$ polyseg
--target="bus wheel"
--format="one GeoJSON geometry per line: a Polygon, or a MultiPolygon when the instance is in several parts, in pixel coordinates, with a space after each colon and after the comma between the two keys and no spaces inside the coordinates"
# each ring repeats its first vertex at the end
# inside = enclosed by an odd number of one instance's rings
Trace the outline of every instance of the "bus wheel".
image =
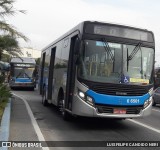
{"type": "Polygon", "coordinates": [[[45,106],[49,105],[48,104],[47,98],[46,94],[47,96],[46,92],[46,88],[44,86],[42,94],[42,104],[45,106]]]}

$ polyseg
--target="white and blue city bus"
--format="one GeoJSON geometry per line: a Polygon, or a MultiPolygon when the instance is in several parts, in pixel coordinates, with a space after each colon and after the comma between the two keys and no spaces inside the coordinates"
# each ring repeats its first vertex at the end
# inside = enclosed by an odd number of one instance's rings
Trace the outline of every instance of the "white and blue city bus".
{"type": "Polygon", "coordinates": [[[20,57],[13,57],[10,62],[10,72],[9,87],[10,85],[11,89],[16,88],[28,88],[32,90],[34,90],[35,86],[35,78],[34,74],[36,63],[34,58],[20,57]]]}
{"type": "Polygon", "coordinates": [[[42,102],[44,105],[51,103],[59,107],[62,113],[64,119],[68,119],[72,115],[95,117],[103,117],[124,119],[127,118],[133,118],[146,116],[151,114],[153,85],[155,50],[155,45],[154,36],[152,32],[145,29],[138,28],[121,25],[97,22],[86,21],[81,23],[56,40],[42,50],[40,74],[40,94],[42,94],[42,102]]]}

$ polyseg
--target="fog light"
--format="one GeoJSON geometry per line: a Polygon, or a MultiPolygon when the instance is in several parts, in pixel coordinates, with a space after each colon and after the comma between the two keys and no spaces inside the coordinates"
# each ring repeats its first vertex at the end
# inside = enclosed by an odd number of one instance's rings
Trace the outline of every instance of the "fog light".
{"type": "Polygon", "coordinates": [[[91,105],[93,105],[93,99],[91,97],[87,96],[86,98],[86,102],[91,105]]]}

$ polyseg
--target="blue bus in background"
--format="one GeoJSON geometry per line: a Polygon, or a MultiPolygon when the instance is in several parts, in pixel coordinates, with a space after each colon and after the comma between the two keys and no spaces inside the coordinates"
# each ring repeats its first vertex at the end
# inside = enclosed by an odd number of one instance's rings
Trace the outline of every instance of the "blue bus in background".
{"type": "Polygon", "coordinates": [[[17,58],[12,58],[10,62],[10,68],[9,85],[11,89],[12,89],[20,87],[24,88],[28,88],[32,90],[34,90],[36,84],[35,77],[35,71],[36,63],[34,58],[29,58],[25,57],[27,58],[15,57],[17,58]]]}
{"type": "Polygon", "coordinates": [[[40,80],[40,93],[42,96],[42,103],[46,106],[49,102],[59,107],[62,115],[64,119],[69,119],[71,115],[94,117],[119,118],[120,119],[141,117],[149,115],[151,113],[152,103],[152,96],[154,84],[154,71],[155,45],[154,34],[150,31],[143,29],[127,26],[115,24],[89,21],[84,21],[53,42],[42,50],[41,60],[40,75],[39,82],[40,80]]]}

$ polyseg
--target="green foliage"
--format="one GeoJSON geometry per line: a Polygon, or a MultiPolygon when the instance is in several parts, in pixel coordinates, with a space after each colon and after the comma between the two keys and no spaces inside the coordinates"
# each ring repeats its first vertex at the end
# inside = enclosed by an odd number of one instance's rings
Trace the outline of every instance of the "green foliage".
{"type": "Polygon", "coordinates": [[[26,41],[28,40],[27,37],[26,37],[21,33],[16,30],[15,27],[14,27],[6,22],[6,17],[10,16],[14,16],[14,14],[18,13],[16,12],[25,13],[25,11],[23,10],[19,10],[15,9],[15,7],[13,6],[15,2],[15,0],[0,0],[0,30],[7,34],[8,36],[8,34],[13,37],[20,38],[24,39],[26,41]]]}
{"type": "Polygon", "coordinates": [[[9,35],[5,35],[1,36],[0,34],[0,60],[2,60],[2,54],[4,50],[8,52],[8,54],[17,56],[19,56],[17,55],[22,53],[20,50],[18,41],[13,37],[9,35]]]}
{"type": "Polygon", "coordinates": [[[8,101],[8,98],[7,100],[3,100],[0,104],[0,122],[3,114],[3,113],[8,101]]]}
{"type": "Polygon", "coordinates": [[[0,5],[1,9],[0,13],[0,17],[4,17],[12,15],[13,16],[16,12],[17,10],[12,6],[15,1],[13,0],[0,0],[0,5]]]}
{"type": "Polygon", "coordinates": [[[9,49],[9,47],[19,48],[18,45],[18,41],[14,38],[13,37],[8,35],[3,35],[5,36],[0,36],[0,48],[5,49],[9,49]]]}
{"type": "Polygon", "coordinates": [[[8,86],[4,84],[0,84],[0,102],[1,104],[4,100],[5,101],[9,99],[10,96],[11,98],[11,93],[9,87],[8,86]]]}
{"type": "Polygon", "coordinates": [[[1,61],[6,62],[8,62],[9,64],[11,57],[9,54],[4,54],[3,52],[1,61]]]}
{"type": "Polygon", "coordinates": [[[16,56],[18,56],[19,53],[20,55],[20,50],[18,41],[15,39],[21,38],[25,41],[28,41],[28,38],[18,31],[17,30],[15,27],[7,23],[7,21],[6,17],[10,16],[14,16],[17,12],[24,13],[26,12],[23,10],[17,10],[13,5],[15,1],[16,0],[0,0],[0,61],[2,58],[2,54],[5,49],[9,54],[16,56]]]}
{"type": "Polygon", "coordinates": [[[5,76],[1,75],[0,76],[0,86],[3,82],[4,84],[5,78],[5,76]]]}
{"type": "Polygon", "coordinates": [[[9,88],[5,83],[4,85],[5,77],[4,75],[0,75],[0,122],[3,114],[3,112],[4,110],[9,98],[11,97],[11,93],[9,88]]]}

